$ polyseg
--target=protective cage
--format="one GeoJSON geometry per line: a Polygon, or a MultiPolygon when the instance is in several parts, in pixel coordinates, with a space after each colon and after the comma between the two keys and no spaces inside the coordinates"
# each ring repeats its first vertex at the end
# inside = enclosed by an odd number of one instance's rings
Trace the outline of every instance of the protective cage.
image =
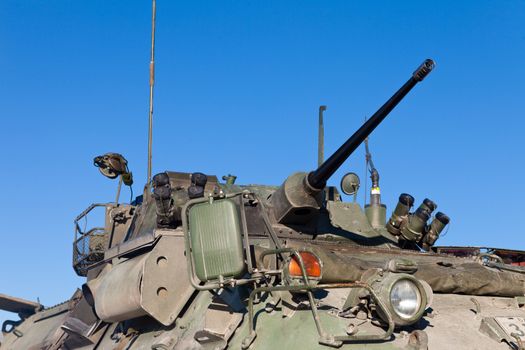
{"type": "Polygon", "coordinates": [[[85,277],[90,266],[102,260],[107,246],[108,234],[104,227],[95,227],[85,231],[80,227],[79,222],[86,217],[94,208],[101,207],[108,208],[108,204],[92,204],[75,219],[75,236],[73,244],[73,267],[78,276],[85,277]]]}

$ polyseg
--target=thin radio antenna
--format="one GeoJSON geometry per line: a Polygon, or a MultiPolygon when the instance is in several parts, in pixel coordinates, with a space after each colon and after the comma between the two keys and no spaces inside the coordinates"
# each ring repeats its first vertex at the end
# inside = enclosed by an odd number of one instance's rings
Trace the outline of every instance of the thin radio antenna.
{"type": "Polygon", "coordinates": [[[320,105],[319,108],[318,130],[318,166],[320,166],[324,161],[324,127],[323,112],[328,108],[324,105],[320,105]]]}
{"type": "Polygon", "coordinates": [[[152,162],[152,139],[153,117],[153,108],[154,86],[154,76],[155,70],[154,59],[155,37],[155,31],[156,9],[156,0],[152,0],[152,15],[151,42],[151,55],[149,69],[150,76],[149,83],[150,90],[149,101],[149,121],[148,144],[148,161],[147,178],[147,182],[146,187],[149,188],[151,182],[152,162]]]}
{"type": "MultiPolygon", "coordinates": [[[[367,188],[368,184],[368,173],[367,175],[369,162],[368,153],[369,155],[368,148],[368,137],[366,137],[364,142],[365,144],[365,175],[364,194],[364,202],[363,207],[366,207],[367,203],[367,196],[368,192],[367,188]]],[[[366,115],[364,118],[364,122],[366,123],[367,119],[366,115]]]]}

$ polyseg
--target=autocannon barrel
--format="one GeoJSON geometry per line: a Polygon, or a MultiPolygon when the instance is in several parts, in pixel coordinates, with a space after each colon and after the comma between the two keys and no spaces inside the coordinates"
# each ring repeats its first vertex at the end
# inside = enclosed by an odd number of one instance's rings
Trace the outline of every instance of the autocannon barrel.
{"type": "Polygon", "coordinates": [[[404,85],[380,108],[375,112],[373,116],[364,123],[342,146],[315,170],[309,173],[307,177],[307,182],[310,187],[315,190],[320,190],[324,188],[328,179],[332,176],[343,163],[386,117],[393,109],[408,93],[417,83],[421,81],[431,72],[435,65],[433,60],[428,59],[423,62],[404,85]]]}

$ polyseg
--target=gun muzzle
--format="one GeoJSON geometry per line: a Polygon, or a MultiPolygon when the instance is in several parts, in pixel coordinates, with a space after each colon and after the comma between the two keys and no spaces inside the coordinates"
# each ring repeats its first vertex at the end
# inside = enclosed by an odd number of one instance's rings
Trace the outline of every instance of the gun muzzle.
{"type": "Polygon", "coordinates": [[[418,81],[421,81],[434,69],[435,65],[434,61],[431,59],[426,59],[418,68],[413,74],[413,78],[418,81]]]}

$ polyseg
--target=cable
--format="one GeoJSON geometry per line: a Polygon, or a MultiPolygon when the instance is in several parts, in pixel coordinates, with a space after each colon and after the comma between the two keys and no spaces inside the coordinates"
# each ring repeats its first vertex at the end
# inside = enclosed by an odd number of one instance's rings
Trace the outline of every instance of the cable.
{"type": "Polygon", "coordinates": [[[133,190],[132,185],[129,186],[130,190],[130,205],[133,201],[133,196],[134,198],[133,194],[133,190]]]}

